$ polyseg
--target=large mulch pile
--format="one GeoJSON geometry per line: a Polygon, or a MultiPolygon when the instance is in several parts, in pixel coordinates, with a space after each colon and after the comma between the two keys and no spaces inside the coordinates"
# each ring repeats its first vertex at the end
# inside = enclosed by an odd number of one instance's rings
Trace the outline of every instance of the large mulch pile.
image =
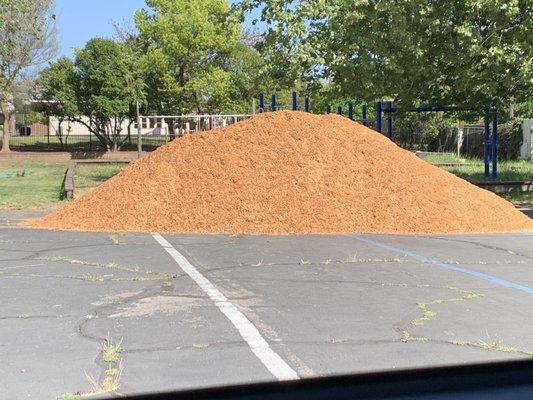
{"type": "Polygon", "coordinates": [[[419,233],[484,232],[526,230],[533,228],[533,221],[515,209],[512,204],[492,193],[475,186],[418,158],[413,154],[398,147],[381,134],[338,115],[314,115],[301,112],[280,111],[263,114],[220,130],[185,136],[160,148],[144,158],[134,162],[117,175],[81,197],[41,218],[28,221],[28,225],[36,227],[93,231],[142,231],[208,233],[339,233],[346,232],[419,233]]]}

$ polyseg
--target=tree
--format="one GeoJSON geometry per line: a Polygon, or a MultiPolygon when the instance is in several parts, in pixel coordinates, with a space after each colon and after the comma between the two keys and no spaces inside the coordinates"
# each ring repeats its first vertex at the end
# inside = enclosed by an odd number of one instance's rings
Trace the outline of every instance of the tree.
{"type": "Polygon", "coordinates": [[[40,109],[48,116],[54,116],[58,117],[58,125],[56,133],[60,141],[63,139],[61,127],[63,121],[76,119],[80,114],[77,105],[75,86],[74,64],[68,57],[62,57],[42,71],[40,76],[36,83],[36,93],[40,100],[40,109]]]}
{"type": "Polygon", "coordinates": [[[0,111],[6,116],[3,131],[2,151],[9,151],[10,126],[12,125],[13,99],[13,89],[16,82],[23,74],[51,59],[56,50],[55,41],[55,16],[53,12],[53,0],[0,0],[0,111]]]}
{"type": "Polygon", "coordinates": [[[262,8],[262,19],[269,27],[264,36],[263,48],[268,56],[281,61],[273,64],[294,78],[328,81],[336,86],[342,94],[372,101],[383,96],[407,105],[428,102],[450,103],[481,108],[491,102],[507,104],[514,98],[519,101],[532,95],[533,69],[530,34],[533,27],[532,4],[530,0],[472,0],[460,1],[438,0],[403,0],[399,1],[371,0],[245,0],[241,2],[241,9],[262,8]]]}
{"type": "MultiPolygon", "coordinates": [[[[227,0],[146,0],[150,10],[139,10],[135,15],[135,22],[146,48],[142,62],[146,76],[148,106],[159,114],[173,115],[186,114],[194,110],[199,113],[210,112],[216,113],[228,108],[232,101],[232,79],[227,67],[227,60],[235,50],[238,43],[240,32],[240,24],[228,17],[230,9],[227,0]]],[[[173,135],[174,121],[167,120],[171,135],[173,135]]]]}
{"type": "Polygon", "coordinates": [[[122,130],[122,122],[131,115],[131,110],[138,100],[143,101],[142,84],[135,59],[125,45],[109,39],[94,38],[90,40],[83,49],[77,51],[75,62],[62,58],[51,64],[41,75],[40,83],[43,102],[50,114],[59,116],[63,119],[80,122],[86,126],[99,140],[106,150],[118,150],[123,143],[122,130]]]}

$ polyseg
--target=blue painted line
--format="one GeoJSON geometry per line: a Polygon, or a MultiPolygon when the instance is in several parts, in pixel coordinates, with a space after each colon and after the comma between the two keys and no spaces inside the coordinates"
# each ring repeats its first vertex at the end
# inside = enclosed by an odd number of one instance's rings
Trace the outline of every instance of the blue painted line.
{"type": "Polygon", "coordinates": [[[533,294],[533,288],[526,286],[491,275],[466,268],[461,266],[448,264],[413,252],[377,242],[367,238],[359,236],[351,236],[356,239],[370,245],[390,251],[400,253],[421,263],[438,266],[442,268],[467,274],[501,286],[525,292],[529,294],[533,294]]]}

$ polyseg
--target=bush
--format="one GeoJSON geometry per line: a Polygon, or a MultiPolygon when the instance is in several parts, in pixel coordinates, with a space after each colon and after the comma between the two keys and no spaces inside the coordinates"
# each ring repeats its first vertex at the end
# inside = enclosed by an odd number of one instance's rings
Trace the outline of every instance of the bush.
{"type": "Polygon", "coordinates": [[[455,150],[457,135],[457,129],[455,121],[446,117],[441,114],[427,113],[423,114],[419,113],[407,113],[396,116],[393,127],[394,137],[394,141],[400,146],[407,149],[416,150],[438,152],[445,152],[455,150]]]}
{"type": "Polygon", "coordinates": [[[523,137],[521,123],[522,125],[522,119],[515,119],[503,124],[499,125],[499,138],[498,157],[503,160],[514,160],[518,158],[520,152],[520,148],[522,144],[523,137]]]}

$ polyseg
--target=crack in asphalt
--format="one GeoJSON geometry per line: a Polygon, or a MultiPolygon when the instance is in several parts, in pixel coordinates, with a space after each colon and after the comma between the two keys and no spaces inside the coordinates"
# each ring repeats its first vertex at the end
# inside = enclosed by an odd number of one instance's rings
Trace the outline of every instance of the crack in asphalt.
{"type": "MultiPolygon", "coordinates": [[[[452,242],[465,243],[493,250],[505,252],[505,253],[509,254],[509,250],[501,247],[490,245],[483,244],[478,242],[468,240],[464,240],[452,238],[436,237],[432,236],[428,236],[427,239],[446,241],[452,242]]],[[[514,252],[513,250],[513,255],[515,255],[529,259],[533,259],[533,257],[520,253],[514,252]]],[[[461,264],[465,264],[463,261],[461,264]]]]}

